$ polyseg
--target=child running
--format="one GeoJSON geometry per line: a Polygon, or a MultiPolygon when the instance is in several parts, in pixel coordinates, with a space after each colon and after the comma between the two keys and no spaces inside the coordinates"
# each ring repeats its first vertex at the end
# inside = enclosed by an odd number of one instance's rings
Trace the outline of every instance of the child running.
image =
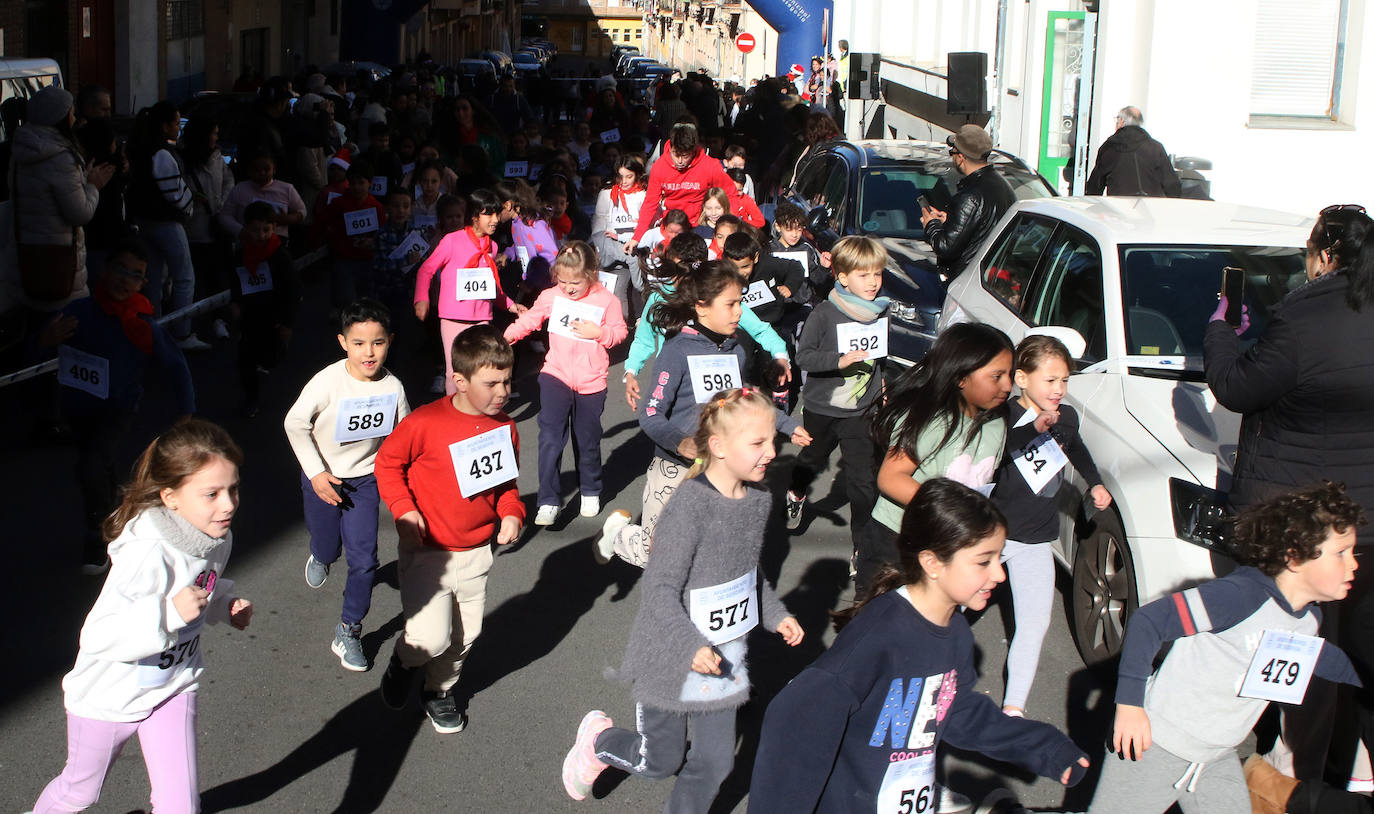
{"type": "Polygon", "coordinates": [[[1008,519],[1007,540],[1001,556],[1011,584],[1016,629],[1008,647],[1003,711],[1010,715],[1023,715],[1038,665],[1043,638],[1048,630],[1055,592],[1055,566],[1050,543],[1059,538],[1059,512],[1056,496],[1064,479],[1064,466],[1068,463],[1090,485],[1089,496],[1098,511],[1106,509],[1113,501],[1079,435],[1079,418],[1073,407],[1061,403],[1066,394],[1073,360],[1065,344],[1050,336],[1031,334],[1017,347],[1014,380],[1022,395],[1010,405],[1004,461],[997,474],[992,500],[1008,519]]]}
{"type": "Polygon", "coordinates": [[[1362,509],[1346,496],[1343,485],[1329,484],[1269,499],[1240,513],[1234,535],[1244,566],[1223,577],[1159,599],[1132,613],[1121,655],[1116,694],[1117,709],[1111,749],[1128,760],[1105,759],[1089,814],[1160,813],[1177,803],[1185,814],[1249,814],[1252,805],[1236,751],[1271,700],[1301,705],[1311,676],[1358,686],[1360,682],[1347,656],[1334,645],[1316,636],[1321,612],[1314,603],[1344,600],[1359,564],[1355,557],[1356,529],[1366,521],[1362,509]],[[1173,644],[1157,671],[1152,667],[1162,645],[1173,644]]]}
{"type": "Polygon", "coordinates": [[[370,668],[361,644],[362,622],[370,608],[373,581],[378,566],[377,533],[380,498],[373,466],[382,441],[411,411],[401,382],[384,367],[392,339],[389,311],[378,302],[363,298],[343,310],[338,341],[346,356],[313,376],[286,415],[283,428],[302,470],[301,481],[306,526],[310,534],[310,551],[305,564],[305,582],[312,588],[321,588],[342,552],[348,564],[340,622],[335,628],[331,649],[345,669],[362,672],[370,668]]]}
{"type": "Polygon", "coordinates": [[[760,485],[775,454],[776,411],[767,397],[751,387],[716,393],[702,409],[692,439],[701,459],[662,512],[657,551],[645,571],[642,598],[618,677],[632,683],[636,710],[634,729],[614,727],[606,713],[595,709],[584,717],[563,766],[563,786],[574,800],[584,800],[597,776],[609,765],[655,780],[680,774],[664,810],[678,814],[707,811],[734,764],[736,711],[749,699],[746,634],[760,623],[779,633],[790,647],[800,644],[805,633],[795,618],[789,615],[766,580],[759,579],[759,557],[772,504],[771,493],[760,485]]]}
{"type": "Polygon", "coordinates": [[[897,562],[896,538],[902,523],[902,512],[927,479],[944,476],[986,493],[991,491],[991,480],[1001,457],[1006,434],[1006,402],[1012,387],[1013,346],[1007,336],[994,327],[976,323],[956,323],[941,333],[923,360],[897,380],[874,417],[874,438],[888,448],[877,473],[878,498],[871,517],[877,521],[865,524],[855,559],[856,596],[864,598],[881,568],[897,562]]]}
{"type": "Polygon", "coordinates": [[[274,369],[289,344],[301,300],[301,283],[282,237],[273,230],[274,216],[272,208],[265,202],[253,201],[243,211],[243,227],[240,236],[240,250],[231,289],[235,308],[239,314],[238,372],[244,396],[241,413],[246,418],[256,417],[259,409],[261,371],[274,369]]]}
{"type": "MultiPolygon", "coordinates": [[[[604,521],[602,536],[597,540],[596,555],[600,562],[608,562],[613,553],[640,567],[646,562],[659,515],[674,490],[685,480],[694,460],[703,456],[694,438],[701,407],[719,392],[740,387],[747,354],[734,336],[742,315],[742,285],[736,268],[730,261],[713,261],[681,279],[672,295],[656,305],[647,318],[669,336],[656,362],[652,392],[643,402],[639,424],[657,446],[648,470],[642,498],[643,509],[640,525],[632,525],[629,513],[619,509],[604,521]]],[[[800,447],[810,443],[810,435],[790,417],[778,411],[774,424],[800,447]]]]}
{"type": "Polygon", "coordinates": [[[988,499],[954,481],[937,477],[924,484],[905,511],[897,544],[901,566],[883,568],[869,598],[836,615],[840,633],[831,647],[792,681],[767,707],[749,795],[750,812],[934,812],[942,791],[935,784],[936,755],[941,742],[1011,762],[1069,785],[1077,784],[1089,763],[1081,750],[1051,725],[1002,715],[993,701],[975,690],[974,639],[960,606],[982,611],[1004,574],[998,560],[1005,534],[1005,521],[988,499]]]}
{"type": "Polygon", "coordinates": [[[628,332],[617,298],[598,281],[599,262],[594,249],[583,241],[573,241],[558,252],[552,267],[554,286],[542,292],[529,310],[505,330],[505,340],[514,343],[548,323],[549,347],[538,379],[540,388],[539,433],[539,490],[535,525],[550,526],[556,521],[561,505],[560,466],[570,427],[576,445],[581,497],[580,515],[593,518],[600,513],[602,415],[607,394],[608,350],[623,341],[628,332]]]}
{"type": "Polygon", "coordinates": [[[514,354],[497,329],[486,324],[465,331],[454,338],[450,354],[456,393],[413,411],[384,441],[375,461],[379,493],[396,519],[398,533],[399,581],[405,628],[381,681],[382,700],[391,708],[401,710],[408,700],[415,672],[424,667],[423,708],[438,733],[462,732],[469,719],[453,693],[466,658],[482,627],[487,577],[493,562],[492,542],[502,546],[518,540],[526,512],[517,487],[519,440],[514,421],[502,411],[510,392],[514,354]]]}
{"type": "MultiPolygon", "coordinates": [[[[826,300],[818,305],[807,319],[797,349],[798,366],[809,375],[802,390],[803,423],[814,442],[802,450],[793,469],[786,501],[787,528],[798,529],[811,485],[827,465],[831,452],[839,445],[845,473],[844,481],[850,506],[852,543],[856,552],[877,500],[876,470],[877,449],[869,432],[867,415],[882,396],[882,369],[887,343],[887,298],[878,296],[888,255],[879,242],[869,237],[851,236],[837,242],[832,252],[837,281],[826,300]]],[[[727,254],[735,254],[737,237],[727,241],[727,254]]],[[[757,252],[757,244],[746,237],[744,250],[757,252]]]]}
{"type": "MultiPolygon", "coordinates": [[[[494,192],[480,188],[469,194],[466,204],[467,227],[444,236],[419,268],[414,291],[414,314],[422,323],[430,311],[430,283],[436,273],[440,274],[440,293],[437,307],[446,369],[453,369],[451,351],[455,338],[472,326],[490,322],[494,315],[493,301],[517,315],[524,312],[525,307],[518,305],[502,290],[491,237],[499,221],[502,203],[494,192]]],[[[456,391],[453,377],[445,381],[446,395],[453,396],[456,391]]]]}
{"type": "Polygon", "coordinates": [[[185,419],[159,436],[142,452],[120,506],[104,521],[112,567],[80,633],[80,647],[73,669],[63,679],[68,728],[68,756],[63,773],[48,784],[34,806],[34,814],[82,811],[96,803],[111,766],[130,737],[138,734],[151,785],[151,808],[161,814],[188,814],[199,810],[195,721],[199,683],[204,671],[199,643],[205,624],[229,623],[241,631],[251,623],[252,603],[235,595],[233,581],[223,576],[233,546],[229,525],[238,507],[240,450],[225,430],[204,420],[185,419]]]}

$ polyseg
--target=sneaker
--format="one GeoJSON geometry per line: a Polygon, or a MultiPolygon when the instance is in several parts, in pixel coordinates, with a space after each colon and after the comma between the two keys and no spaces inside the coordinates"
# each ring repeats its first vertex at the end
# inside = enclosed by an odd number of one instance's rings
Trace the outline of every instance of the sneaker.
{"type": "Polygon", "coordinates": [[[772,392],[771,396],[775,405],[782,413],[790,413],[789,392],[786,390],[772,392]]]}
{"type": "Polygon", "coordinates": [[[330,569],[330,565],[319,561],[314,558],[313,554],[308,556],[304,571],[306,584],[311,588],[318,589],[326,582],[330,569]]]}
{"type": "Polygon", "coordinates": [[[424,710],[435,730],[441,734],[451,734],[463,731],[468,722],[466,714],[458,708],[457,701],[451,690],[449,691],[433,692],[427,691],[422,694],[422,703],[424,710]]]}
{"type": "Polygon", "coordinates": [[[624,510],[615,510],[603,524],[602,533],[595,544],[594,555],[596,560],[600,565],[608,564],[614,554],[614,540],[621,529],[630,524],[632,518],[630,514],[624,510]]]}
{"type": "Polygon", "coordinates": [[[341,665],[348,670],[358,672],[367,671],[370,666],[364,653],[360,639],[362,628],[360,623],[349,625],[341,623],[337,626],[331,649],[340,659],[341,665]]]}
{"type": "Polygon", "coordinates": [[[435,377],[431,385],[430,390],[432,394],[441,395],[446,392],[446,380],[444,376],[440,375],[435,377]]]}
{"type": "Polygon", "coordinates": [[[184,351],[199,352],[209,350],[213,347],[193,334],[191,334],[177,343],[180,349],[184,351]]]}
{"type": "Polygon", "coordinates": [[[598,776],[607,768],[607,764],[596,757],[595,740],[600,733],[613,725],[611,719],[601,710],[593,710],[585,715],[578,728],[575,742],[565,758],[562,770],[562,780],[564,788],[572,799],[580,801],[586,798],[598,776]]]}
{"type": "Polygon", "coordinates": [[[381,682],[381,694],[383,702],[391,709],[400,710],[404,708],[408,700],[415,670],[402,665],[394,651],[392,656],[384,673],[381,682]]]}
{"type": "Polygon", "coordinates": [[[536,516],[534,521],[535,525],[542,526],[550,526],[554,524],[558,517],[560,507],[556,505],[540,505],[537,510],[536,516]]]}
{"type": "Polygon", "coordinates": [[[582,496],[580,504],[580,516],[585,517],[594,517],[600,514],[601,509],[599,496],[582,496]]]}
{"type": "Polygon", "coordinates": [[[230,338],[230,332],[226,322],[221,318],[216,318],[213,323],[213,332],[215,337],[221,339],[226,339],[230,338]]]}
{"type": "Polygon", "coordinates": [[[806,500],[805,496],[796,496],[794,492],[788,490],[785,497],[786,527],[790,530],[794,530],[798,529],[801,523],[806,500]]]}
{"type": "Polygon", "coordinates": [[[941,784],[935,784],[935,796],[938,801],[934,809],[942,814],[974,814],[974,805],[968,797],[956,792],[941,784]]]}

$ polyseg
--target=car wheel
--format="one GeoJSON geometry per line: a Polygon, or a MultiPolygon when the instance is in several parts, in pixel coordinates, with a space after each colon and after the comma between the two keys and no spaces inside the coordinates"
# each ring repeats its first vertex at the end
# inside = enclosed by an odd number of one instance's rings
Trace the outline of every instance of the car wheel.
{"type": "Polygon", "coordinates": [[[1092,532],[1078,543],[1074,561],[1070,607],[1075,643],[1085,664],[1092,666],[1114,658],[1121,649],[1127,620],[1138,606],[1137,588],[1132,556],[1118,517],[1112,512],[1101,512],[1094,518],[1092,532]]]}

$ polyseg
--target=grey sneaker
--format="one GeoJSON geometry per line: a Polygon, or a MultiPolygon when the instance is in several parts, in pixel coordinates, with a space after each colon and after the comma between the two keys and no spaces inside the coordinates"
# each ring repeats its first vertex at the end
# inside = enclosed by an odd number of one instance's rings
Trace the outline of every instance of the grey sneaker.
{"type": "Polygon", "coordinates": [[[370,666],[362,648],[361,637],[362,627],[360,623],[348,625],[341,622],[337,627],[331,647],[332,652],[338,656],[343,667],[348,670],[358,672],[363,672],[368,670],[370,666]]]}
{"type": "Polygon", "coordinates": [[[805,496],[797,497],[790,489],[786,494],[785,499],[786,527],[790,530],[796,530],[800,526],[806,501],[805,496]]]}
{"type": "Polygon", "coordinates": [[[435,730],[441,734],[449,734],[461,732],[466,726],[468,721],[466,714],[458,708],[456,699],[451,690],[439,692],[425,691],[422,695],[422,705],[435,730]]]}
{"type": "Polygon", "coordinates": [[[308,556],[304,571],[305,575],[305,580],[309,587],[316,589],[320,588],[326,581],[330,570],[330,565],[320,562],[314,558],[313,554],[308,556]]]}

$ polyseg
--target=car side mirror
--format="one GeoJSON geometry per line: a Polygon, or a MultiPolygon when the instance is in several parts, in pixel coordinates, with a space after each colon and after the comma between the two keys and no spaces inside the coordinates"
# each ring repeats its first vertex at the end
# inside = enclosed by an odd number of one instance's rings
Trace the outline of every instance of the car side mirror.
{"type": "Polygon", "coordinates": [[[1066,346],[1074,360],[1083,358],[1086,351],[1086,341],[1077,330],[1063,326],[1040,326],[1027,331],[1026,335],[1042,335],[1051,337],[1058,340],[1066,346]]]}
{"type": "Polygon", "coordinates": [[[808,229],[813,235],[818,232],[823,231],[829,228],[829,214],[824,206],[817,206],[810,211],[808,215],[808,229]]]}

